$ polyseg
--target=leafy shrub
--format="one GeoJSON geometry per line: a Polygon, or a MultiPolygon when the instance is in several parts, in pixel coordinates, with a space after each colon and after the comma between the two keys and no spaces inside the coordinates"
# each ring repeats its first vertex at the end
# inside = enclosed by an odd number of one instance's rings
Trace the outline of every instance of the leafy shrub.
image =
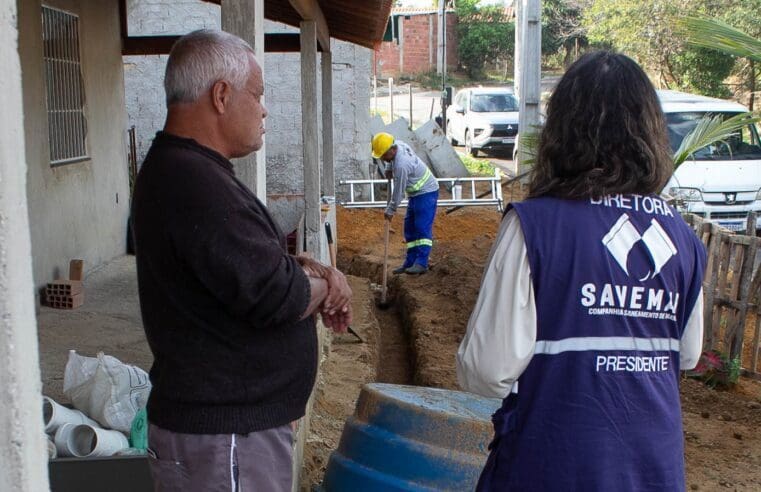
{"type": "Polygon", "coordinates": [[[695,369],[689,372],[688,375],[701,380],[708,386],[712,388],[728,389],[736,384],[739,378],[741,370],[741,364],[739,356],[730,360],[727,355],[714,349],[702,353],[699,361],[695,369]]]}
{"type": "Polygon", "coordinates": [[[460,158],[466,168],[469,172],[471,176],[494,176],[495,170],[495,166],[487,159],[479,159],[466,154],[460,154],[460,158]]]}
{"type": "Polygon", "coordinates": [[[497,7],[484,7],[477,10],[468,12],[458,12],[458,53],[460,61],[470,77],[475,79],[483,77],[484,66],[502,56],[511,55],[514,50],[514,24],[506,18],[503,10],[497,7]]]}

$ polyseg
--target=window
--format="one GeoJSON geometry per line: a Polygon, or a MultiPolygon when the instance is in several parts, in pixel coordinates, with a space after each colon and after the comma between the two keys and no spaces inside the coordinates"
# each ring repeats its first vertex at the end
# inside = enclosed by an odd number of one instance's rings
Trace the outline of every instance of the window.
{"type": "Polygon", "coordinates": [[[44,63],[51,166],[55,166],[80,161],[88,158],[86,142],[87,126],[84,109],[85,97],[79,49],[79,20],[78,16],[43,5],[42,10],[43,40],[43,53],[44,63]]]}
{"type": "Polygon", "coordinates": [[[479,95],[474,95],[471,101],[472,111],[477,112],[514,112],[518,111],[518,107],[517,102],[511,94],[483,94],[479,95]]]}
{"type": "MultiPolygon", "coordinates": [[[[756,127],[749,125],[725,140],[716,142],[695,152],[691,157],[699,161],[719,160],[723,161],[738,160],[756,160],[761,158],[761,146],[756,127]]],[[[719,114],[726,118],[731,118],[739,113],[678,112],[677,113],[666,113],[666,118],[668,134],[672,150],[676,152],[684,139],[697,125],[701,119],[719,114]]]]}

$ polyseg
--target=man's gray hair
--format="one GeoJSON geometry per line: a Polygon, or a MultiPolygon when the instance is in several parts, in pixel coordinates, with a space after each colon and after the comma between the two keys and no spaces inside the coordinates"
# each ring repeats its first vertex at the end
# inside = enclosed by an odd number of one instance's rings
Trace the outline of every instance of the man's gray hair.
{"type": "Polygon", "coordinates": [[[236,36],[219,30],[203,29],[189,33],[178,40],[172,47],[166,69],[164,82],[167,104],[195,102],[218,81],[225,80],[238,90],[243,89],[251,71],[250,58],[254,53],[250,45],[236,36]]]}

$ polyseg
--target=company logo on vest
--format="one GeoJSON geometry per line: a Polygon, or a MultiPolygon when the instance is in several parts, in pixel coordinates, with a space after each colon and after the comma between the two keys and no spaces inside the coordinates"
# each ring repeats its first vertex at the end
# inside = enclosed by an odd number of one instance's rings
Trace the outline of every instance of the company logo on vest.
{"type": "Polygon", "coordinates": [[[631,277],[634,275],[629,266],[631,253],[637,247],[643,247],[648,254],[645,261],[649,262],[649,267],[642,277],[634,277],[643,282],[657,276],[672,257],[677,256],[677,250],[671,239],[657,220],[651,219],[649,227],[641,234],[632,223],[628,214],[623,213],[603,238],[602,242],[608,251],[627,275],[631,277]]]}
{"type": "MultiPolygon", "coordinates": [[[[670,260],[677,255],[677,250],[672,240],[657,220],[652,219],[646,230],[640,233],[627,214],[623,213],[602,239],[602,243],[627,276],[641,283],[657,277],[670,260]]],[[[611,283],[601,284],[590,282],[582,285],[580,302],[583,307],[588,308],[588,315],[611,315],[644,318],[676,320],[679,293],[667,291],[660,288],[648,288],[638,285],[622,285],[611,283]]]]}

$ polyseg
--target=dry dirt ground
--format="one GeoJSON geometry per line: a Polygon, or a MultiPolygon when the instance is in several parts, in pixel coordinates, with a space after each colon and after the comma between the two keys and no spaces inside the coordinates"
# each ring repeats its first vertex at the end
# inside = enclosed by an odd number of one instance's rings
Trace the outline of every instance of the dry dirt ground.
{"type": "MultiPolygon", "coordinates": [[[[415,277],[404,275],[391,277],[390,286],[394,304],[409,341],[412,362],[410,382],[414,384],[456,389],[454,357],[465,330],[469,315],[478,293],[481,275],[500,220],[500,213],[490,208],[466,208],[446,216],[440,209],[435,225],[431,272],[423,276],[415,277]]],[[[681,389],[685,427],[685,440],[688,490],[761,490],[761,441],[757,433],[761,422],[761,383],[744,378],[732,391],[715,391],[695,380],[684,378],[681,389]]],[[[338,214],[339,248],[339,265],[344,271],[379,283],[383,254],[383,218],[380,210],[354,210],[340,209],[338,214]]],[[[404,251],[401,216],[392,223],[389,267],[394,267],[401,262],[404,251]]],[[[342,409],[346,416],[351,412],[358,391],[342,409]]],[[[381,333],[387,321],[382,321],[380,328],[381,333]]],[[[334,421],[335,429],[341,424],[334,421]]]]}

